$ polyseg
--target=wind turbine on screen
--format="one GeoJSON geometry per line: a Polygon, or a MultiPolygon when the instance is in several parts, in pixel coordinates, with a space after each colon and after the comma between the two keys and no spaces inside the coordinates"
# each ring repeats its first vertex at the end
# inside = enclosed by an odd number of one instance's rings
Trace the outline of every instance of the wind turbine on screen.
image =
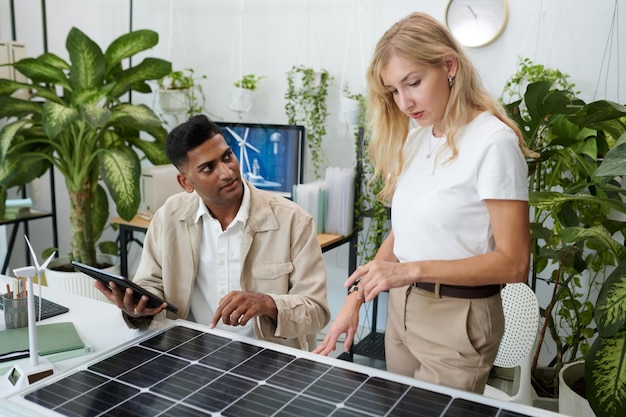
{"type": "Polygon", "coordinates": [[[243,169],[244,165],[246,166],[249,180],[256,180],[263,179],[255,171],[251,166],[248,155],[248,148],[249,148],[258,153],[261,151],[246,141],[249,133],[249,128],[245,129],[244,137],[243,138],[233,130],[227,126],[226,129],[237,141],[240,149],[239,158],[241,169],[242,174],[245,174],[243,169]]]}

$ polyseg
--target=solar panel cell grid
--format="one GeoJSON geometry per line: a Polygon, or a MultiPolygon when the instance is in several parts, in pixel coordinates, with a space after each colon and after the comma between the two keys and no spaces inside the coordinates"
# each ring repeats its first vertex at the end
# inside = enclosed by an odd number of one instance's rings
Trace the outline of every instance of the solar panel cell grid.
{"type": "Polygon", "coordinates": [[[127,347],[123,350],[72,374],[26,394],[24,400],[65,416],[199,416],[203,415],[248,417],[273,416],[405,416],[409,415],[454,417],[493,416],[519,417],[523,414],[511,413],[496,407],[446,395],[352,369],[347,365],[323,363],[265,347],[242,342],[181,325],[175,325],[145,340],[127,347]]]}

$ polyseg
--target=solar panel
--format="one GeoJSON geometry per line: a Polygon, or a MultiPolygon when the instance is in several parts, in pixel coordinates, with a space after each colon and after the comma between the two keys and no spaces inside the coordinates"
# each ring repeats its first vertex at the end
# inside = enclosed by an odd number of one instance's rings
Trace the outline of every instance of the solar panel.
{"type": "Polygon", "coordinates": [[[290,416],[405,416],[477,417],[484,416],[511,417],[556,415],[544,410],[502,402],[473,394],[431,385],[376,369],[314,354],[217,330],[211,330],[190,322],[178,320],[161,330],[129,343],[75,370],[54,376],[8,398],[11,405],[30,414],[76,416],[233,416],[241,417],[290,416]]]}

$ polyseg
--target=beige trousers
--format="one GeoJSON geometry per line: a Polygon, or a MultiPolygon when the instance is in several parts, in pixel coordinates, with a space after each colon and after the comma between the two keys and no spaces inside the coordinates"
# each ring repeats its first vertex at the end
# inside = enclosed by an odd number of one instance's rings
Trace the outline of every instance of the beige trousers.
{"type": "Polygon", "coordinates": [[[390,289],[388,300],[388,315],[385,333],[386,365],[388,371],[433,383],[474,392],[482,394],[496,355],[504,330],[504,318],[501,296],[497,294],[488,298],[474,299],[466,299],[447,297],[438,298],[432,293],[412,286],[390,289]]]}

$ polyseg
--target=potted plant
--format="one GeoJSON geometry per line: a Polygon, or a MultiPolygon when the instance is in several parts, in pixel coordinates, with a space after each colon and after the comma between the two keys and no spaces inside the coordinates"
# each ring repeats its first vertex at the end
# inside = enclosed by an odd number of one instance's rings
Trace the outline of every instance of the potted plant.
{"type": "Polygon", "coordinates": [[[340,97],[341,118],[346,124],[358,126],[360,123],[361,116],[364,110],[364,98],[363,94],[355,93],[350,92],[349,85],[345,84],[342,89],[342,93],[340,97]]]}
{"type": "Polygon", "coordinates": [[[205,99],[202,86],[198,81],[202,79],[206,79],[206,76],[196,77],[194,70],[190,68],[172,71],[165,76],[157,80],[159,91],[159,104],[161,109],[165,114],[176,115],[184,114],[190,117],[195,114],[202,113],[204,109],[205,99]]]}
{"type": "Polygon", "coordinates": [[[326,131],[325,123],[329,113],[326,102],[328,91],[332,78],[327,70],[318,71],[301,65],[292,67],[287,74],[288,87],[285,97],[286,101],[285,110],[290,124],[303,124],[306,128],[307,146],[310,151],[316,179],[321,178],[322,156],[321,144],[326,131]]]}
{"type": "Polygon", "coordinates": [[[253,96],[258,86],[258,82],[265,77],[263,76],[256,76],[253,74],[243,75],[243,77],[234,83],[234,87],[231,91],[230,96],[230,109],[237,112],[247,112],[251,109],[253,102],[253,96]]]}
{"type": "Polygon", "coordinates": [[[66,47],[69,54],[69,63],[53,53],[46,53],[36,58],[25,58],[12,65],[30,81],[23,83],[0,79],[0,118],[10,118],[0,131],[0,159],[2,166],[19,163],[29,166],[42,161],[55,167],[63,176],[69,193],[71,236],[71,256],[74,260],[96,266],[96,245],[109,219],[108,198],[102,183],[106,186],[120,217],[131,221],[140,204],[140,186],[141,158],[146,158],[155,165],[168,163],[163,149],[167,133],[160,118],[146,105],[134,105],[125,99],[131,90],[147,93],[152,90],[146,82],[164,77],[171,71],[171,63],[157,58],[146,58],[137,65],[124,69],[121,61],[158,44],[158,33],[148,30],[139,30],[121,36],[113,41],[104,53],[97,44],[77,28],[72,28],[67,36],[66,47]],[[19,88],[29,88],[33,94],[26,100],[10,96],[19,88]]]}
{"type": "MultiPolygon", "coordinates": [[[[594,316],[598,331],[597,336],[585,358],[585,374],[587,398],[597,417],[606,417],[620,415],[626,415],[626,382],[623,377],[626,366],[626,251],[623,245],[617,248],[621,262],[606,279],[602,286],[596,302],[594,316]]],[[[613,147],[606,155],[602,163],[595,172],[595,176],[606,178],[621,176],[622,183],[626,174],[626,133],[623,133],[613,147]]],[[[622,105],[622,112],[626,110],[622,105]]]]}
{"type": "MultiPolygon", "coordinates": [[[[539,152],[540,157],[529,161],[532,247],[531,285],[535,290],[539,281],[547,281],[553,289],[548,305],[541,308],[544,321],[539,336],[538,348],[533,363],[533,373],[537,372],[537,359],[545,337],[549,336],[555,341],[554,376],[556,380],[564,364],[585,358],[596,331],[593,319],[596,310],[591,299],[594,293],[606,280],[605,276],[623,259],[623,245],[618,236],[626,231],[626,222],[611,218],[612,211],[626,213],[626,206],[622,199],[624,191],[614,177],[624,174],[615,169],[615,157],[609,157],[626,131],[626,107],[600,99],[588,104],[577,98],[573,92],[554,88],[554,80],[531,82],[522,98],[506,105],[508,113],[519,125],[530,148],[539,152]]],[[[618,371],[626,365],[623,361],[617,361],[613,370],[618,371]]],[[[559,389],[555,379],[552,384],[555,397],[559,389]]]]}
{"type": "MultiPolygon", "coordinates": [[[[559,411],[569,415],[581,417],[595,416],[600,417],[609,417],[626,414],[626,382],[623,377],[626,366],[626,248],[622,245],[614,245],[616,257],[621,261],[605,280],[599,293],[594,307],[594,317],[597,328],[597,336],[588,352],[582,360],[564,365],[559,374],[559,411]]],[[[594,177],[603,177],[607,180],[614,177],[626,175],[626,166],[623,162],[626,158],[626,128],[614,146],[606,155],[602,163],[594,173],[594,177]]],[[[626,114],[626,107],[622,107],[622,112],[626,114]]],[[[622,227],[622,234],[626,233],[622,227]]]]}

